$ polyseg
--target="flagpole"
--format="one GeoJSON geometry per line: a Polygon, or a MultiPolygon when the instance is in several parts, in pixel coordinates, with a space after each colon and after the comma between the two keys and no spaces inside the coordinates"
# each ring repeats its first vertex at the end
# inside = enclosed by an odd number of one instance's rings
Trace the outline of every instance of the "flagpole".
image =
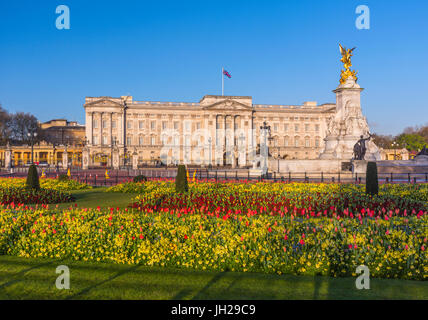
{"type": "Polygon", "coordinates": [[[224,96],[224,67],[222,67],[222,96],[224,96]]]}

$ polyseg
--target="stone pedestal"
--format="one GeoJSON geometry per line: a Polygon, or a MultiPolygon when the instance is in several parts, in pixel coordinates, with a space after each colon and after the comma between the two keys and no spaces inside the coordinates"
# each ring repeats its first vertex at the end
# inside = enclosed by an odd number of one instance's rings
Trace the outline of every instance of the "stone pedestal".
{"type": "Polygon", "coordinates": [[[133,170],[138,170],[138,153],[134,152],[132,156],[132,166],[133,170]]]}
{"type": "Polygon", "coordinates": [[[112,165],[114,170],[118,170],[119,168],[119,152],[117,148],[116,147],[113,151],[112,160],[112,164],[114,165],[112,165]]]}
{"type": "Polygon", "coordinates": [[[250,169],[249,172],[250,177],[260,177],[268,172],[261,169],[250,169]]]}
{"type": "MultiPolygon", "coordinates": [[[[353,149],[355,145],[361,137],[367,138],[369,135],[369,129],[367,121],[362,113],[360,101],[360,95],[362,90],[353,77],[349,77],[345,83],[340,85],[337,89],[333,91],[336,95],[336,114],[329,120],[327,128],[327,135],[325,139],[325,149],[320,155],[320,159],[327,160],[332,159],[350,160],[354,157],[354,153],[353,149]]],[[[367,152],[364,160],[373,161],[380,160],[380,153],[377,147],[371,140],[366,143],[367,152]]]]}
{"type": "Polygon", "coordinates": [[[362,174],[364,175],[366,174],[368,161],[362,160],[354,160],[352,163],[353,168],[352,169],[353,174],[358,174],[358,175],[362,174]]]}
{"type": "Polygon", "coordinates": [[[5,152],[5,168],[6,170],[10,170],[12,166],[12,149],[11,151],[9,144],[5,152]]]}
{"type": "Polygon", "coordinates": [[[89,167],[89,150],[86,146],[82,151],[82,168],[83,170],[87,170],[89,167]]]}
{"type": "Polygon", "coordinates": [[[65,149],[62,156],[62,165],[64,170],[68,169],[68,152],[66,147],[65,149]]]}

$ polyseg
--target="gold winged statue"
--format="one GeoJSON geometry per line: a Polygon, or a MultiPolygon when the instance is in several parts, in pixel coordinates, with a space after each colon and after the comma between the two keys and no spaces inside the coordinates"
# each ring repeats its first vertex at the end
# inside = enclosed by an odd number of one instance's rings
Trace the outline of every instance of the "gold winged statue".
{"type": "Polygon", "coordinates": [[[347,49],[341,46],[343,45],[339,44],[340,50],[340,52],[342,56],[341,60],[340,60],[344,65],[345,70],[341,70],[341,75],[340,84],[344,84],[349,77],[354,77],[356,82],[358,78],[356,77],[357,72],[355,70],[351,71],[350,68],[352,67],[351,58],[353,56],[353,52],[356,48],[351,49],[347,49]]]}

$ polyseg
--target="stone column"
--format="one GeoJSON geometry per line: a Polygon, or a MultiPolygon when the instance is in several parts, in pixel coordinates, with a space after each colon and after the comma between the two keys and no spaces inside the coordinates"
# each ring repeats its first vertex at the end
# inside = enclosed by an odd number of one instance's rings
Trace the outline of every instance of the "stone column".
{"type": "Polygon", "coordinates": [[[101,149],[103,146],[103,112],[98,113],[100,114],[100,120],[99,135],[101,149]]]}
{"type": "Polygon", "coordinates": [[[5,168],[6,170],[10,170],[12,166],[12,151],[10,147],[9,142],[5,151],[5,168]]]}
{"type": "Polygon", "coordinates": [[[119,151],[117,147],[115,147],[113,151],[113,156],[112,160],[113,162],[113,169],[118,170],[119,168],[119,151]]]}
{"type": "Polygon", "coordinates": [[[138,154],[135,150],[134,153],[132,155],[132,166],[133,170],[138,170],[138,154]]]}
{"type": "Polygon", "coordinates": [[[83,170],[87,170],[89,166],[89,149],[85,146],[82,151],[82,168],[83,170]]]}
{"type": "Polygon", "coordinates": [[[90,140],[90,144],[93,145],[93,135],[94,119],[94,114],[92,111],[90,114],[91,120],[91,124],[90,131],[91,129],[90,140]]]}
{"type": "Polygon", "coordinates": [[[67,147],[65,147],[62,157],[62,161],[63,169],[68,169],[68,154],[67,147]]]}

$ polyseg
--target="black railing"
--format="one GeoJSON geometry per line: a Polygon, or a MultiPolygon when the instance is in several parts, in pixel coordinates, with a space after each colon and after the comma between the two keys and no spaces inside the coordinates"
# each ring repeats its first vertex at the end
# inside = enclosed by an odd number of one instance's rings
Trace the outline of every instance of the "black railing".
{"type": "MultiPolygon", "coordinates": [[[[321,172],[269,172],[262,176],[251,176],[251,170],[241,169],[224,169],[188,168],[189,179],[216,181],[253,181],[282,182],[289,183],[293,182],[316,183],[347,183],[360,184],[365,183],[365,174],[354,174],[346,172],[329,173],[321,172]]],[[[85,170],[78,168],[70,168],[70,174],[72,179],[94,186],[111,186],[132,180],[136,175],[143,175],[150,179],[175,179],[177,168],[150,168],[134,170],[130,168],[119,170],[112,170],[104,168],[85,170]],[[105,173],[107,169],[108,179],[105,173]]],[[[428,183],[428,173],[378,173],[379,183],[428,183]]],[[[57,168],[39,168],[39,173],[44,172],[45,178],[55,178],[62,174],[67,174],[68,170],[57,168]]],[[[28,167],[15,168],[12,173],[5,171],[0,172],[0,177],[25,177],[28,171],[28,167]]]]}

